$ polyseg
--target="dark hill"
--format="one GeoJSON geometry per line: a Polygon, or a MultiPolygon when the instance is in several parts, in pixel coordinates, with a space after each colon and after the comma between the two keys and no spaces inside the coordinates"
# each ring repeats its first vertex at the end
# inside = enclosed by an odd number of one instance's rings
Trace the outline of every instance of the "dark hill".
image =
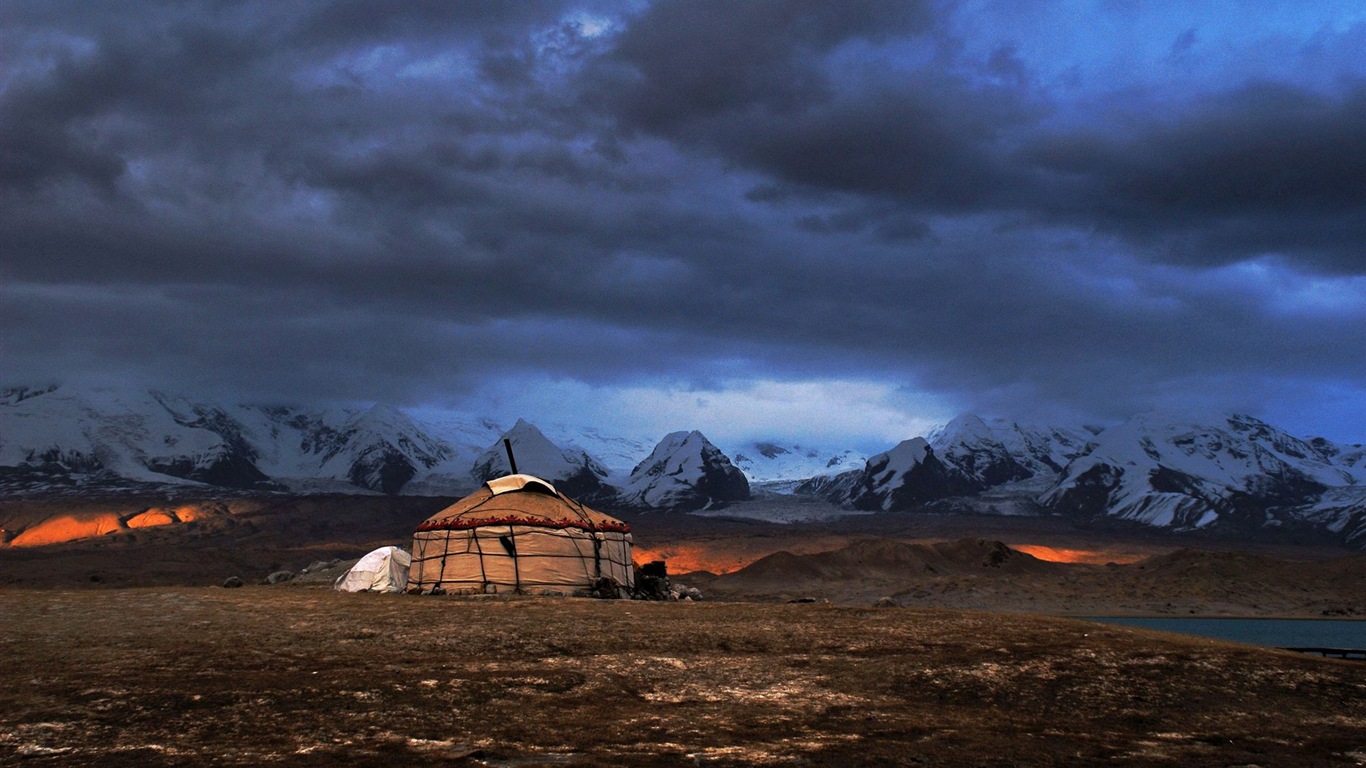
{"type": "Polygon", "coordinates": [[[797,555],[784,551],[765,557],[738,571],[718,578],[717,583],[729,588],[762,589],[806,587],[821,583],[856,582],[895,582],[913,578],[973,574],[985,571],[1016,574],[1046,572],[1063,566],[1047,563],[996,541],[970,539],[941,543],[910,543],[889,539],[858,540],[841,549],[813,554],[797,555]]]}
{"type": "Polygon", "coordinates": [[[723,599],[779,600],[800,597],[824,598],[836,602],[870,604],[886,596],[899,605],[1107,615],[1125,614],[1282,615],[1366,616],[1366,595],[1359,586],[1366,581],[1366,556],[1352,556],[1328,560],[1287,560],[1256,554],[1181,549],[1127,565],[1094,565],[1043,561],[992,539],[968,539],[931,543],[914,543],[871,537],[831,551],[808,554],[776,553],[726,575],[683,574],[677,580],[723,599]]]}

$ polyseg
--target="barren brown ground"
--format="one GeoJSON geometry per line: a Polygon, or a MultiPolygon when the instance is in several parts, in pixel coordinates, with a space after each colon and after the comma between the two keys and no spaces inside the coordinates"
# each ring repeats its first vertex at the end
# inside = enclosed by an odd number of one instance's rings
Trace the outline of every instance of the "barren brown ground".
{"type": "Polygon", "coordinates": [[[1012,766],[1098,765],[1366,765],[1366,665],[1040,616],[938,610],[739,603],[652,603],[543,598],[508,599],[359,595],[296,587],[0,590],[0,764],[25,766],[640,765],[837,765],[1012,766]]]}
{"type": "Polygon", "coordinates": [[[870,605],[880,600],[900,606],[1044,613],[1054,615],[1134,615],[1165,616],[1366,617],[1366,556],[1358,554],[1327,560],[1292,560],[1237,553],[1182,549],[1127,565],[1098,565],[1046,562],[986,539],[907,543],[891,539],[861,539],[834,551],[802,555],[778,553],[727,575],[686,574],[678,580],[701,588],[709,599],[767,601],[814,597],[848,605],[870,605]]]}

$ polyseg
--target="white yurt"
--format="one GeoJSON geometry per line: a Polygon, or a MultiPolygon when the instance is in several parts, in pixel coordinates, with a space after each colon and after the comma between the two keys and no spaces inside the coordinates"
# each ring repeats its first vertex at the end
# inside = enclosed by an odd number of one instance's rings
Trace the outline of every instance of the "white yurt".
{"type": "Polygon", "coordinates": [[[530,475],[516,474],[488,481],[481,488],[420,524],[414,534],[409,586],[425,592],[437,588],[450,592],[479,593],[517,592],[534,594],[565,593],[593,589],[606,577],[623,593],[633,587],[632,542],[629,525],[560,494],[549,482],[530,475]]]}
{"type": "Polygon", "coordinates": [[[385,546],[374,550],[362,557],[349,571],[338,578],[334,585],[334,590],[350,592],[403,592],[407,586],[409,570],[412,563],[412,556],[397,546],[385,546]]]}

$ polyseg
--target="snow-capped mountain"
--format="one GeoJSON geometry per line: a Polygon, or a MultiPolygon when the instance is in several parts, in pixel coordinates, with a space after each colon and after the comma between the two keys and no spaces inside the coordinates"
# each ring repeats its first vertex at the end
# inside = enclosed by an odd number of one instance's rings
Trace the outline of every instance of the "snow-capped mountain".
{"type": "Polygon", "coordinates": [[[609,472],[609,483],[618,484],[627,477],[636,464],[651,451],[655,441],[651,439],[606,434],[594,427],[576,426],[562,423],[550,422],[536,425],[547,438],[567,451],[580,452],[591,456],[609,472]]]}
{"type": "Polygon", "coordinates": [[[1217,529],[1255,535],[1270,529],[1316,531],[1355,546],[1366,546],[1366,466],[1362,446],[1342,446],[1320,438],[1300,439],[1245,414],[1198,419],[1167,414],[1146,414],[1101,431],[1032,427],[1000,419],[984,420],[969,413],[932,432],[929,439],[915,438],[870,459],[862,470],[806,480],[795,491],[818,496],[851,509],[891,511],[943,509],[996,514],[1063,514],[1086,520],[1118,519],[1173,530],[1217,529]]]}
{"type": "Polygon", "coordinates": [[[1315,504],[1295,510],[1302,524],[1328,532],[1350,546],[1366,549],[1366,490],[1359,485],[1345,488],[1329,488],[1315,504]]]}
{"type": "MultiPolygon", "coordinates": [[[[566,493],[589,502],[619,505],[617,485],[627,485],[629,472],[650,450],[652,443],[555,424],[555,441],[524,419],[506,431],[493,420],[446,411],[418,411],[416,416],[392,407],[314,409],[213,403],[155,391],[103,388],[45,387],[0,390],[0,493],[82,493],[179,488],[225,488],[267,491],[458,495],[510,470],[502,440],[511,441],[519,470],[545,477],[566,493]],[[604,465],[594,451],[602,451],[613,464],[604,465]]],[[[710,469],[697,479],[717,486],[702,495],[729,498],[734,496],[710,469]]],[[[645,507],[669,494],[649,493],[637,499],[645,507]]],[[[688,477],[676,474],[677,496],[683,497],[688,477]]]]}
{"type": "Polygon", "coordinates": [[[718,502],[739,501],[749,498],[750,492],[747,478],[720,450],[698,431],[679,431],[667,435],[643,462],[637,465],[621,489],[620,502],[624,505],[660,509],[700,509],[718,502]]]}
{"type": "Polygon", "coordinates": [[[929,434],[928,441],[936,457],[953,472],[983,488],[1041,475],[1052,476],[1062,471],[1069,462],[1089,452],[1094,446],[1094,435],[1082,431],[1056,427],[1045,428],[1029,426],[999,418],[987,420],[968,412],[929,434]]]}
{"type": "Polygon", "coordinates": [[[470,490],[478,484],[471,475],[471,469],[477,458],[498,440],[507,427],[491,419],[447,412],[418,411],[410,412],[397,410],[412,422],[417,434],[441,443],[445,449],[446,459],[429,468],[419,467],[413,478],[399,491],[404,494],[446,495],[470,490]]]}
{"type": "Polygon", "coordinates": [[[0,466],[11,468],[5,475],[12,481],[51,479],[58,483],[107,482],[147,483],[185,481],[243,488],[265,483],[268,479],[255,465],[257,454],[232,431],[221,433],[211,428],[223,420],[220,413],[153,392],[73,391],[53,387],[38,389],[13,389],[0,392],[0,466]]]}
{"type": "Polygon", "coordinates": [[[1106,516],[1162,527],[1203,528],[1217,523],[1259,526],[1298,517],[1293,508],[1316,504],[1330,488],[1355,488],[1366,475],[1353,463],[1338,463],[1338,458],[1355,454],[1323,440],[1303,441],[1250,416],[1232,414],[1215,423],[1202,423],[1178,416],[1149,413],[1101,432],[1092,451],[1070,463],[1055,484],[1039,499],[1053,510],[1086,516],[1102,509],[1106,516]]]}
{"type": "Polygon", "coordinates": [[[867,461],[867,455],[847,448],[842,450],[766,441],[745,443],[732,453],[734,465],[753,481],[779,487],[792,485],[815,477],[832,476],[854,469],[861,468],[867,461]]]}
{"type": "Polygon", "coordinates": [[[830,478],[819,478],[798,486],[798,492],[816,494],[854,509],[865,510],[898,511],[912,508],[937,499],[970,493],[980,489],[939,460],[925,438],[917,437],[902,442],[889,451],[868,458],[864,468],[830,478]]]}
{"type": "Polygon", "coordinates": [[[257,462],[264,472],[294,486],[305,485],[309,479],[343,480],[359,488],[395,494],[417,476],[429,473],[457,456],[449,445],[427,434],[405,414],[390,407],[378,405],[362,411],[335,410],[312,414],[285,408],[271,409],[239,407],[236,414],[238,424],[250,424],[256,416],[256,426],[264,427],[249,433],[269,452],[257,462]]]}
{"type": "Polygon", "coordinates": [[[1062,514],[1084,521],[1115,519],[1174,530],[1223,530],[1255,535],[1270,530],[1314,532],[1366,548],[1366,448],[1315,438],[1301,439],[1249,416],[1194,417],[1150,413],[1102,430],[1037,427],[965,414],[931,433],[864,460],[853,452],[760,442],[744,445],[734,463],[696,431],[672,433],[651,450],[649,442],[556,424],[544,431],[522,420],[506,431],[493,420],[456,412],[406,411],[384,406],[327,409],[225,404],[149,390],[42,387],[0,390],[0,493],[73,493],[183,489],[456,495],[508,470],[501,439],[511,440],[520,470],[544,476],[568,493],[605,506],[688,510],[748,498],[751,482],[823,498],[852,510],[897,512],[928,509],[1000,514],[1062,514]]]}
{"type": "Polygon", "coordinates": [[[854,509],[892,511],[908,510],[939,499],[969,496],[998,486],[1039,477],[1052,481],[1067,463],[1088,451],[1093,445],[1089,433],[1062,428],[1036,428],[1002,419],[985,420],[973,414],[963,414],[926,437],[904,441],[888,452],[869,458],[864,467],[834,477],[814,478],[799,485],[796,492],[822,497],[854,509]]]}
{"type": "Polygon", "coordinates": [[[0,401],[0,464],[11,483],[34,483],[44,478],[60,483],[115,488],[133,483],[191,483],[240,489],[295,490],[365,490],[394,494],[415,478],[449,473],[469,487],[468,469],[471,456],[428,434],[401,411],[387,407],[310,411],[292,408],[211,404],[165,393],[129,390],[52,388],[40,391],[8,391],[0,401]]]}
{"type": "Polygon", "coordinates": [[[609,472],[583,450],[563,449],[553,443],[536,427],[520,418],[511,429],[501,435],[495,444],[478,457],[471,472],[477,482],[483,482],[510,474],[512,470],[503,440],[509,441],[518,472],[534,475],[550,481],[563,493],[586,501],[607,498],[615,495],[606,483],[609,472]]]}

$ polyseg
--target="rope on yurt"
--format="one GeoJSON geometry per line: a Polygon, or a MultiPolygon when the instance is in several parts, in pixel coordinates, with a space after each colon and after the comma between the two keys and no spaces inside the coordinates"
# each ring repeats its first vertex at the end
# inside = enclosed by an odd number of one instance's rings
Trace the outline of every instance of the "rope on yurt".
{"type": "MultiPolygon", "coordinates": [[[[437,534],[414,536],[413,562],[420,565],[422,577],[412,583],[413,587],[423,588],[429,585],[428,577],[429,569],[427,565],[431,560],[435,560],[438,556],[434,554],[437,534]]],[[[431,586],[439,586],[441,581],[439,572],[435,579],[431,581],[431,586]]],[[[442,557],[442,572],[444,572],[444,554],[442,557]]]]}
{"type": "Polygon", "coordinates": [[[515,533],[512,525],[509,525],[507,538],[502,540],[503,545],[508,551],[513,563],[514,571],[514,592],[521,595],[521,584],[519,562],[515,541],[515,533]]]}
{"type": "Polygon", "coordinates": [[[443,542],[443,552],[440,563],[440,570],[435,586],[441,586],[446,572],[446,568],[447,558],[449,554],[450,541],[452,531],[446,530],[443,542]]]}
{"type": "MultiPolygon", "coordinates": [[[[412,555],[414,564],[420,562],[422,554],[425,550],[425,540],[419,540],[414,538],[413,549],[412,555]]],[[[420,588],[421,583],[420,578],[417,582],[413,582],[410,577],[410,584],[411,584],[420,588]]]]}
{"type": "Polygon", "coordinates": [[[468,534],[473,541],[477,552],[481,578],[480,592],[483,593],[487,591],[489,584],[484,562],[484,553],[476,529],[468,529],[468,534]]]}

